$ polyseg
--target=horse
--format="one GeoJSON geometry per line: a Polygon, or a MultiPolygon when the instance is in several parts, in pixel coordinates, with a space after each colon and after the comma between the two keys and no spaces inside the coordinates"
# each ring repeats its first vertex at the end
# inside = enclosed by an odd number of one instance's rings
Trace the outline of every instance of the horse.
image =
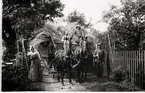
{"type": "Polygon", "coordinates": [[[82,40],[85,41],[81,43],[83,43],[82,46],[78,46],[75,50],[73,54],[74,58],[78,60],[79,62],[79,64],[77,66],[77,75],[78,81],[80,81],[80,77],[84,78],[83,77],[86,79],[87,73],[87,63],[88,55],[86,46],[87,42],[86,40],[82,40]],[[84,76],[85,73],[85,78],[84,76]]]}
{"type": "Polygon", "coordinates": [[[54,66],[57,70],[57,75],[58,73],[57,78],[60,83],[60,79],[61,77],[61,82],[63,86],[64,84],[64,80],[63,82],[65,71],[68,71],[69,77],[69,83],[72,83],[71,78],[72,63],[70,62],[72,62],[71,57],[72,53],[71,52],[71,37],[69,41],[69,45],[68,49],[65,50],[61,49],[56,51],[55,54],[55,66],[54,66]]]}

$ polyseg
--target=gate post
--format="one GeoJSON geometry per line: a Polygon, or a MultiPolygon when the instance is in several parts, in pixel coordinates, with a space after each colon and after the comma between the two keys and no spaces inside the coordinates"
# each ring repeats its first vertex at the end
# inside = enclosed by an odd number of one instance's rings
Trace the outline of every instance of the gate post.
{"type": "Polygon", "coordinates": [[[107,34],[109,45],[109,54],[110,66],[111,70],[112,70],[114,66],[113,67],[114,63],[113,56],[113,51],[112,50],[110,38],[109,33],[107,34]]]}

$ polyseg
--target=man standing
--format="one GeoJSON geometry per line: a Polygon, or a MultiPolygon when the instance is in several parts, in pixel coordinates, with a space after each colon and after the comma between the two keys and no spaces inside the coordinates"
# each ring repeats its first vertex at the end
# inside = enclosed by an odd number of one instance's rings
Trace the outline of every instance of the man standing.
{"type": "Polygon", "coordinates": [[[97,57],[97,60],[94,61],[98,61],[94,63],[96,63],[95,67],[96,65],[96,73],[99,80],[99,82],[103,75],[103,66],[105,59],[105,53],[102,49],[102,47],[101,43],[99,43],[96,48],[94,55],[94,57],[97,57]]]}

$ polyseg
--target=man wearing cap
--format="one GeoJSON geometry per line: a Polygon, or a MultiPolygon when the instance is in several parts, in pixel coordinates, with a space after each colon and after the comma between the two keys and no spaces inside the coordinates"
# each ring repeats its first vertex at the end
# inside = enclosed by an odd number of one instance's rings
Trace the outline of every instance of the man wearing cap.
{"type": "Polygon", "coordinates": [[[94,58],[95,60],[94,61],[98,61],[94,63],[96,63],[96,73],[100,83],[100,80],[103,74],[103,66],[105,58],[105,53],[102,49],[102,44],[100,43],[96,45],[96,49],[94,54],[94,58]],[[96,59],[97,57],[97,60],[96,59]]]}

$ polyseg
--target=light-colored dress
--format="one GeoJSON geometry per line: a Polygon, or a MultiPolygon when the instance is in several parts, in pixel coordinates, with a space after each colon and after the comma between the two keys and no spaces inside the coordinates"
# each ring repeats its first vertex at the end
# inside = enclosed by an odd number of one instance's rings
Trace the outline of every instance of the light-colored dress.
{"type": "Polygon", "coordinates": [[[42,76],[41,65],[41,60],[40,62],[41,59],[39,54],[36,50],[35,52],[30,52],[27,54],[31,57],[30,58],[31,63],[28,77],[31,81],[41,81],[42,80],[42,76]]]}
{"type": "Polygon", "coordinates": [[[64,35],[61,40],[64,44],[64,49],[66,52],[69,48],[69,41],[70,37],[65,35],[64,35]]]}

